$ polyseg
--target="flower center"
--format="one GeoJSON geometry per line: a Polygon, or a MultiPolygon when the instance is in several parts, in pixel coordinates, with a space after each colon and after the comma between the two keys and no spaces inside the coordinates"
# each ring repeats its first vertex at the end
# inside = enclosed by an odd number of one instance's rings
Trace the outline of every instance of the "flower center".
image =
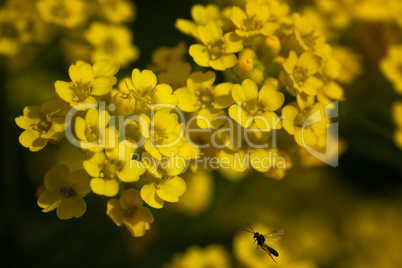
{"type": "Polygon", "coordinates": [[[14,26],[10,23],[3,23],[5,24],[1,25],[0,31],[0,35],[4,36],[6,38],[13,39],[17,39],[19,38],[19,34],[18,31],[15,26],[14,26]]]}
{"type": "Polygon", "coordinates": [[[102,171],[103,175],[103,177],[111,178],[115,178],[121,169],[122,167],[122,162],[120,161],[111,160],[107,160],[102,171]]]}
{"type": "Polygon", "coordinates": [[[201,90],[203,91],[197,90],[195,93],[198,97],[199,100],[197,104],[200,104],[202,109],[204,109],[210,106],[212,106],[214,105],[213,98],[212,93],[213,95],[213,87],[209,86],[206,90],[201,90]]]}
{"type": "Polygon", "coordinates": [[[210,57],[210,60],[215,60],[221,57],[225,52],[226,46],[224,42],[223,43],[223,38],[222,38],[214,42],[212,42],[207,46],[210,57]]]}
{"type": "Polygon", "coordinates": [[[65,5],[61,4],[57,4],[52,8],[51,13],[54,17],[61,18],[67,18],[71,16],[71,12],[67,10],[65,5]]]}
{"type": "Polygon", "coordinates": [[[263,101],[254,100],[252,100],[246,103],[243,103],[243,106],[246,112],[247,111],[252,116],[257,114],[260,115],[265,111],[265,108],[262,102],[263,101]]]}
{"type": "Polygon", "coordinates": [[[313,30],[309,33],[308,33],[301,35],[303,41],[306,45],[308,47],[312,49],[316,46],[316,42],[320,35],[313,30]]]}
{"type": "Polygon", "coordinates": [[[106,40],[105,41],[103,45],[103,48],[106,52],[111,53],[117,50],[116,47],[117,49],[116,42],[111,38],[110,38],[106,40]]]}
{"type": "Polygon", "coordinates": [[[64,198],[68,198],[72,197],[76,195],[76,192],[72,188],[68,186],[65,186],[60,189],[60,193],[64,198]]]}
{"type": "Polygon", "coordinates": [[[98,131],[97,127],[94,127],[90,125],[87,125],[86,128],[86,135],[87,141],[91,142],[98,141],[98,131]]]}
{"type": "Polygon", "coordinates": [[[293,71],[293,77],[296,83],[300,88],[301,85],[302,87],[304,83],[308,78],[308,72],[307,68],[299,67],[301,66],[296,66],[293,71]]]}
{"type": "Polygon", "coordinates": [[[137,210],[138,208],[139,207],[135,206],[124,210],[123,215],[123,217],[128,218],[128,217],[132,217],[137,210]]]}
{"type": "Polygon", "coordinates": [[[140,141],[142,137],[140,130],[140,129],[137,122],[130,122],[126,125],[125,132],[125,136],[127,140],[133,143],[136,143],[140,141]]]}
{"type": "Polygon", "coordinates": [[[73,102],[75,102],[76,103],[84,100],[90,95],[92,86],[92,81],[88,81],[87,83],[83,83],[82,79],[80,82],[77,82],[73,83],[73,90],[75,95],[73,98],[73,102]]]}
{"type": "Polygon", "coordinates": [[[45,134],[51,127],[51,126],[53,119],[51,115],[45,114],[47,115],[41,114],[41,120],[39,120],[35,121],[33,126],[32,129],[37,131],[41,133],[41,134],[45,134]]]}
{"type": "Polygon", "coordinates": [[[255,21],[254,16],[250,17],[248,19],[244,21],[244,25],[242,25],[241,30],[244,31],[248,32],[261,29],[263,27],[264,23],[263,21],[256,20],[255,21]]]}

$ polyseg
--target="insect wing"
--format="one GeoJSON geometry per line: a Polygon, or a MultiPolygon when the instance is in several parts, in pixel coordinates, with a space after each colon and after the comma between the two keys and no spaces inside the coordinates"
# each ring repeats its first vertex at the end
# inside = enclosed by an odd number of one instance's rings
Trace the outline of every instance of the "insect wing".
{"type": "Polygon", "coordinates": [[[281,237],[284,233],[284,230],[282,229],[278,231],[273,231],[272,233],[265,235],[265,238],[270,241],[275,241],[281,238],[281,237]]]}

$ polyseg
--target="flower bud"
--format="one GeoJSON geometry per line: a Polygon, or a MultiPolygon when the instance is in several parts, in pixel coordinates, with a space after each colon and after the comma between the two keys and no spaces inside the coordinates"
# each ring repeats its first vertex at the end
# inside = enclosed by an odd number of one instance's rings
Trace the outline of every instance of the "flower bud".
{"type": "Polygon", "coordinates": [[[252,72],[252,71],[254,67],[254,62],[253,58],[247,55],[241,55],[238,59],[237,65],[234,67],[234,71],[237,75],[241,76],[245,76],[252,72]]]}
{"type": "Polygon", "coordinates": [[[278,37],[274,35],[270,36],[269,36],[264,39],[264,52],[269,56],[274,56],[278,55],[281,49],[281,45],[280,41],[278,37]]]}
{"type": "Polygon", "coordinates": [[[116,93],[111,99],[111,103],[115,105],[116,106],[115,110],[115,114],[118,115],[128,116],[134,113],[135,105],[135,101],[134,97],[130,94],[128,94],[121,92],[116,93]]]}

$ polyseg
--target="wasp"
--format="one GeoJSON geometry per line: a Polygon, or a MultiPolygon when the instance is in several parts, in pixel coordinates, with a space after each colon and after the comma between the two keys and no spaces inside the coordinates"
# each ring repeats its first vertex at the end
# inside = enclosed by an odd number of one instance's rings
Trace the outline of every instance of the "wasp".
{"type": "Polygon", "coordinates": [[[279,253],[274,249],[269,246],[264,242],[269,241],[275,241],[279,239],[280,239],[284,232],[284,230],[282,229],[278,231],[274,231],[271,233],[267,235],[260,234],[259,232],[255,232],[248,222],[247,223],[248,225],[251,230],[243,229],[243,230],[253,234],[253,238],[255,239],[254,243],[257,242],[257,249],[259,247],[268,253],[272,260],[276,263],[275,259],[271,256],[279,257],[279,253]]]}

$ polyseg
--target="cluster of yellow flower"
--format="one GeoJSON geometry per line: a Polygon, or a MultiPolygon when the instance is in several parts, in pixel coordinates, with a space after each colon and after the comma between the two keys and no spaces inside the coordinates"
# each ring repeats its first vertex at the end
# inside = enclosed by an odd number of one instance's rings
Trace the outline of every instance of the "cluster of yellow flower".
{"type": "MultiPolygon", "coordinates": [[[[45,176],[45,190],[39,195],[38,204],[46,212],[57,209],[57,214],[62,220],[82,216],[87,209],[83,197],[90,192],[108,197],[120,196],[119,199],[109,199],[106,213],[119,226],[125,225],[134,236],[143,236],[154,220],[150,210],[143,206],[143,202],[154,208],[162,208],[165,202],[178,202],[188,187],[181,174],[188,170],[191,175],[218,169],[230,174],[242,174],[251,169],[280,180],[291,166],[291,152],[296,152],[293,156],[313,157],[305,152],[312,150],[321,153],[328,151],[329,144],[327,127],[331,121],[328,115],[336,108],[335,102],[343,99],[340,71],[341,65],[323,35],[306,17],[288,12],[288,6],[275,0],[247,0],[244,8],[233,6],[221,10],[215,5],[194,5],[191,11],[194,21],[178,19],[175,25],[179,30],[194,37],[197,43],[190,46],[188,52],[199,66],[214,69],[191,72],[191,65],[184,60],[186,46],[181,43],[175,48],[161,48],[154,53],[152,64],[145,70],[133,69],[131,76],[118,81],[115,76],[119,69],[119,64],[126,64],[117,55],[113,60],[99,60],[92,65],[80,60],[69,67],[70,81],[55,81],[56,96],[46,101],[40,106],[28,106],[16,122],[24,131],[20,137],[20,143],[32,151],[39,151],[48,143],[58,143],[63,135],[74,145],[85,151],[84,169],[70,173],[65,165],[53,167],[45,176]],[[217,71],[222,71],[225,81],[219,82],[217,71]]],[[[93,24],[85,37],[102,40],[97,31],[111,33],[102,30],[100,24],[93,24]]],[[[36,2],[39,10],[50,8],[54,1],[43,0],[36,2]]],[[[72,27],[80,20],[72,18],[64,27],[72,27]]],[[[208,195],[208,192],[197,191],[193,200],[202,200],[196,194],[208,195]]],[[[54,17],[50,13],[47,18],[54,23],[62,23],[54,17]]],[[[119,43],[123,39],[111,36],[107,39],[119,43]]],[[[67,9],[71,2],[61,1],[63,7],[67,9]]],[[[121,49],[123,55],[131,53],[121,49]]]]}
{"type": "MultiPolygon", "coordinates": [[[[391,45],[388,50],[388,55],[380,62],[380,66],[383,73],[386,77],[393,85],[395,92],[402,95],[402,44],[399,45],[391,45]]],[[[394,124],[396,125],[396,129],[394,133],[394,141],[397,146],[402,150],[402,101],[399,100],[394,103],[392,107],[392,113],[394,124]]]]}
{"type": "Polygon", "coordinates": [[[139,55],[137,47],[133,45],[133,35],[129,28],[123,24],[135,19],[135,7],[131,1],[125,0],[95,0],[91,1],[75,0],[40,0],[36,1],[14,0],[6,3],[0,10],[0,55],[15,56],[30,44],[32,48],[39,45],[51,44],[53,40],[62,39],[63,46],[68,49],[66,57],[71,58],[82,57],[80,58],[95,61],[105,59],[112,59],[125,66],[137,59],[139,55]]]}

